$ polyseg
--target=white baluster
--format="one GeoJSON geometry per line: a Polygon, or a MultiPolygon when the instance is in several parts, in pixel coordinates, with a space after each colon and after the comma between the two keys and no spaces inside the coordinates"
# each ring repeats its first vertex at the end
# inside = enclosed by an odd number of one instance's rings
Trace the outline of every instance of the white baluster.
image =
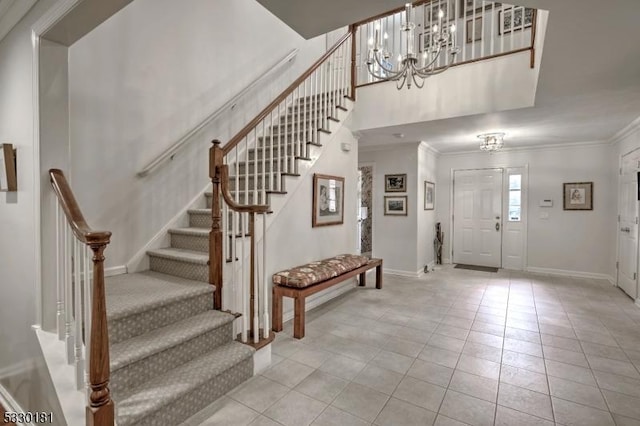
{"type": "Polygon", "coordinates": [[[504,45],[505,33],[503,24],[505,19],[505,5],[503,2],[500,7],[500,13],[498,13],[499,19],[498,25],[501,30],[500,33],[501,34],[500,41],[500,53],[504,53],[505,52],[504,45]]]}
{"type": "Polygon", "coordinates": [[[60,203],[56,200],[56,273],[57,294],[56,313],[57,331],[59,340],[64,340],[65,334],[65,319],[64,315],[65,297],[65,286],[64,288],[65,272],[63,263],[64,255],[64,242],[65,218],[60,203]]]}
{"type": "MultiPolygon", "coordinates": [[[[259,278],[260,274],[255,270],[257,264],[252,266],[252,262],[249,262],[250,267],[255,268],[252,272],[254,277],[253,288],[254,293],[253,318],[253,339],[254,343],[258,343],[259,339],[259,301],[260,297],[259,288],[259,278]]],[[[252,237],[250,240],[253,246],[251,250],[257,259],[257,250],[258,240],[256,237],[257,232],[255,214],[251,214],[249,218],[252,222],[250,229],[252,230],[252,237]]]]}
{"type": "Polygon", "coordinates": [[[65,337],[66,349],[67,363],[72,365],[74,357],[74,346],[72,330],[73,313],[72,280],[72,269],[71,260],[72,252],[71,248],[72,240],[74,237],[69,226],[65,226],[65,244],[64,251],[65,273],[65,337]]]}
{"type": "MultiPolygon", "coordinates": [[[[492,8],[492,13],[487,14],[490,16],[490,30],[489,34],[490,34],[489,38],[490,42],[490,55],[494,55],[495,53],[495,41],[496,35],[495,37],[496,31],[495,24],[497,11],[494,13],[492,8]]],[[[495,2],[492,7],[496,8],[495,2]]]]}
{"type": "MultiPolygon", "coordinates": [[[[296,110],[297,120],[297,131],[296,136],[298,140],[298,157],[303,157],[303,149],[306,142],[304,136],[302,129],[303,124],[301,121],[301,108],[300,109],[302,99],[301,98],[302,87],[300,84],[297,88],[297,106],[296,110]]],[[[294,173],[298,172],[294,168],[294,173]]]]}
{"type": "MultiPolygon", "coordinates": [[[[247,170],[247,175],[252,177],[253,183],[252,194],[253,192],[253,204],[258,204],[258,188],[259,184],[258,177],[258,167],[260,163],[260,158],[259,151],[255,150],[255,159],[254,164],[253,173],[251,173],[250,168],[250,164],[246,162],[247,170]]],[[[258,147],[258,134],[257,127],[253,130],[254,138],[254,146],[258,147]]],[[[266,181],[263,180],[263,186],[266,186],[266,181]]],[[[261,152],[264,154],[264,147],[261,152]]],[[[247,181],[249,181],[249,177],[247,177],[247,181]]]]}
{"type": "MultiPolygon", "coordinates": [[[[283,156],[282,147],[282,132],[278,131],[277,136],[278,144],[277,155],[278,159],[277,176],[276,174],[277,191],[281,191],[281,181],[282,165],[281,163],[284,159],[286,162],[286,156],[283,156]]],[[[283,121],[281,120],[282,114],[281,109],[282,103],[278,104],[278,123],[281,123],[283,121]]],[[[272,136],[271,143],[274,143],[274,138],[272,136]]],[[[286,114],[286,107],[285,112],[286,114]]]]}
{"type": "MultiPolygon", "coordinates": [[[[276,177],[276,173],[277,167],[274,162],[275,158],[274,157],[273,144],[273,140],[274,116],[273,110],[270,114],[270,124],[271,122],[270,130],[270,134],[269,161],[269,174],[273,180],[275,175],[276,177]]],[[[262,201],[265,203],[267,202],[267,195],[265,190],[262,201]]],[[[274,188],[277,188],[277,184],[278,183],[274,184],[274,188]]],[[[278,157],[277,161],[279,164],[280,160],[278,157]]]]}
{"type": "Polygon", "coordinates": [[[270,285],[267,276],[266,264],[267,260],[267,239],[266,241],[267,233],[267,214],[263,212],[262,217],[263,230],[262,231],[262,266],[263,288],[264,295],[262,300],[264,317],[263,321],[264,331],[264,338],[268,338],[270,333],[269,289],[270,285]]]}
{"type": "Polygon", "coordinates": [[[309,80],[308,76],[303,83],[303,98],[298,107],[300,111],[302,117],[303,141],[303,151],[300,157],[308,157],[307,148],[307,144],[310,140],[308,131],[309,131],[308,121],[309,117],[307,117],[306,110],[303,106],[308,102],[307,93],[307,87],[309,80]]]}
{"type": "MultiPolygon", "coordinates": [[[[249,189],[249,174],[250,172],[248,168],[245,168],[243,175],[244,179],[244,184],[245,204],[250,204],[249,189]]],[[[250,146],[249,141],[249,137],[247,136],[243,139],[244,145],[245,159],[245,163],[247,166],[250,164],[249,157],[249,150],[250,146]]],[[[254,155],[254,163],[257,163],[258,156],[258,152],[257,141],[255,141],[254,146],[255,146],[254,155]]]]}

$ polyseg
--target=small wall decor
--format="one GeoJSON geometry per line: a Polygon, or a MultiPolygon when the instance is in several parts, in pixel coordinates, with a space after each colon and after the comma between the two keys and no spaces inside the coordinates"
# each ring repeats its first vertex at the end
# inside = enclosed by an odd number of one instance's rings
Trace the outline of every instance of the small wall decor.
{"type": "Polygon", "coordinates": [[[593,210],[593,182],[576,182],[572,183],[563,183],[563,210],[593,210]]]}
{"type": "Polygon", "coordinates": [[[0,191],[5,192],[10,192],[17,191],[16,157],[16,152],[12,144],[5,144],[0,145],[0,191]]]}
{"type": "Polygon", "coordinates": [[[466,43],[471,43],[474,41],[482,41],[483,26],[483,22],[482,17],[475,17],[475,27],[473,22],[474,20],[470,19],[466,21],[466,29],[465,33],[466,37],[466,43]]]}
{"type": "Polygon", "coordinates": [[[407,196],[384,196],[384,215],[388,215],[407,216],[407,196]]]}
{"type": "Polygon", "coordinates": [[[509,34],[513,31],[520,31],[524,29],[532,27],[535,14],[535,10],[530,8],[520,6],[515,8],[510,7],[499,11],[498,16],[498,35],[502,35],[509,34]]]}
{"type": "Polygon", "coordinates": [[[318,174],[314,174],[313,183],[313,204],[312,227],[324,226],[342,224],[344,221],[344,177],[333,176],[318,174]]]}
{"type": "Polygon", "coordinates": [[[435,202],[435,183],[424,181],[424,210],[434,210],[435,202]]]}
{"type": "Polygon", "coordinates": [[[386,174],[385,177],[385,192],[406,192],[407,174],[386,174]]]}
{"type": "MultiPolygon", "coordinates": [[[[479,14],[483,13],[483,9],[481,3],[483,3],[476,0],[460,0],[459,5],[459,16],[463,17],[466,9],[466,14],[467,16],[475,14],[479,14]],[[474,12],[474,3],[476,3],[476,8],[474,12]]],[[[490,11],[493,7],[493,3],[487,3],[484,7],[484,11],[490,11]]]]}

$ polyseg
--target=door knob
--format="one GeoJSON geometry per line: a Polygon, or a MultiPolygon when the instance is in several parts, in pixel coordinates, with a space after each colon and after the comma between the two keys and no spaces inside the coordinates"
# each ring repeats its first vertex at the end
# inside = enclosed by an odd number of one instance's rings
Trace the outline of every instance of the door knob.
{"type": "Polygon", "coordinates": [[[498,221],[495,226],[496,231],[499,231],[500,229],[500,224],[498,221]]]}

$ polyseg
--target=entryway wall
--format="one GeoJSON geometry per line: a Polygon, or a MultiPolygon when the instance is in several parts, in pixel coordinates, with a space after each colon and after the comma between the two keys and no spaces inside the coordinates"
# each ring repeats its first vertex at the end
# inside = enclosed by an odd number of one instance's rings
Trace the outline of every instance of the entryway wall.
{"type": "Polygon", "coordinates": [[[531,271],[573,275],[607,279],[613,281],[615,261],[615,236],[613,225],[617,214],[615,201],[616,197],[615,171],[607,160],[611,154],[611,145],[601,143],[517,150],[508,150],[493,154],[478,152],[455,154],[440,154],[437,165],[438,189],[436,193],[436,220],[442,222],[445,237],[443,256],[447,257],[451,251],[451,171],[457,169],[470,169],[500,167],[516,167],[528,165],[529,175],[529,190],[527,199],[528,237],[526,252],[525,269],[531,271]],[[564,211],[562,207],[562,184],[566,182],[585,182],[594,181],[594,209],[590,211],[564,211]],[[553,207],[541,207],[539,202],[544,199],[553,199],[553,207]]]}

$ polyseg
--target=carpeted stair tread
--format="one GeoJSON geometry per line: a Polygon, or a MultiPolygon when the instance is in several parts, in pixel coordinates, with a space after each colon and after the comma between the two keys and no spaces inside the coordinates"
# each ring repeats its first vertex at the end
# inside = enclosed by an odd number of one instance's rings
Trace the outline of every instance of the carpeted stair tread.
{"type": "MultiPolygon", "coordinates": [[[[188,212],[190,214],[207,214],[211,215],[211,209],[209,208],[203,208],[199,209],[189,209],[188,212]]],[[[208,196],[212,196],[212,193],[207,193],[204,195],[209,194],[208,196]]]]}
{"type": "MultiPolygon", "coordinates": [[[[156,377],[132,390],[117,404],[118,424],[122,426],[136,424],[164,407],[172,407],[179,400],[238,364],[252,357],[254,351],[250,346],[235,342],[230,342],[204,355],[156,377]]],[[[200,400],[208,395],[199,395],[200,400]]]]}
{"type": "Polygon", "coordinates": [[[209,259],[209,255],[210,254],[186,249],[174,248],[161,248],[147,251],[147,255],[189,263],[203,265],[207,265],[209,259]]]}
{"type": "Polygon", "coordinates": [[[124,274],[106,278],[105,283],[107,306],[107,314],[109,321],[119,319],[143,311],[150,310],[201,295],[206,295],[214,293],[215,287],[210,284],[152,271],[147,271],[139,273],[124,274]]]}
{"type": "Polygon", "coordinates": [[[215,329],[231,322],[235,319],[234,315],[225,312],[210,310],[163,327],[112,345],[110,349],[110,367],[112,372],[127,365],[153,355],[166,349],[180,344],[211,330],[215,329]]]}
{"type": "MultiPolygon", "coordinates": [[[[201,237],[202,236],[208,236],[210,231],[209,229],[205,228],[189,227],[184,228],[177,228],[169,229],[169,233],[172,234],[195,236],[201,237]]],[[[208,211],[210,212],[210,208],[208,211]]]]}

